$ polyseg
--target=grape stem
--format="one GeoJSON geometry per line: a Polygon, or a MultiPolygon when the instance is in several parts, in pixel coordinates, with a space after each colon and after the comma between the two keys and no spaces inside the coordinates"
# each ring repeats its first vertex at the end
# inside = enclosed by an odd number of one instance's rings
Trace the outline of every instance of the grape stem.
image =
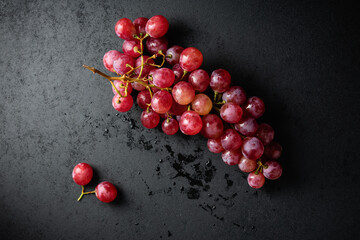
{"type": "Polygon", "coordinates": [[[80,201],[84,195],[90,194],[94,194],[95,193],[95,189],[94,191],[86,192],[84,192],[84,187],[82,184],[81,188],[82,186],[82,192],[80,196],[77,201],[80,201]]]}

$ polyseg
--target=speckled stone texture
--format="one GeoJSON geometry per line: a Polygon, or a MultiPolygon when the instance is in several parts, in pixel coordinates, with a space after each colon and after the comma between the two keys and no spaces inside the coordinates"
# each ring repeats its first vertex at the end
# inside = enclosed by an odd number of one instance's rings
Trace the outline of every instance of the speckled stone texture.
{"type": "Polygon", "coordinates": [[[359,228],[359,137],[360,133],[359,34],[359,9],[341,2],[337,5],[332,1],[304,1],[295,4],[290,1],[55,1],[1,1],[0,7],[0,239],[254,239],[354,239],[359,228]],[[104,70],[101,59],[106,51],[121,48],[122,41],[114,34],[114,25],[119,18],[150,17],[159,14],[166,16],[171,24],[168,36],[170,44],[198,47],[205,54],[203,68],[209,71],[223,67],[231,73],[233,85],[243,85],[249,96],[255,95],[264,99],[267,111],[260,121],[270,123],[275,129],[275,138],[285,147],[281,160],[285,171],[278,181],[267,181],[261,190],[250,189],[243,174],[235,167],[226,166],[219,155],[211,154],[206,147],[206,140],[200,136],[188,137],[183,135],[167,136],[158,128],[151,130],[143,129],[140,120],[141,109],[136,105],[129,113],[117,114],[110,103],[113,95],[108,81],[80,67],[85,64],[104,70]],[[119,188],[119,197],[115,203],[105,204],[97,200],[95,196],[85,196],[80,203],[76,201],[82,189],[71,180],[72,168],[79,162],[86,162],[94,166],[95,176],[87,190],[92,190],[98,181],[105,180],[113,182],[119,188]]]}

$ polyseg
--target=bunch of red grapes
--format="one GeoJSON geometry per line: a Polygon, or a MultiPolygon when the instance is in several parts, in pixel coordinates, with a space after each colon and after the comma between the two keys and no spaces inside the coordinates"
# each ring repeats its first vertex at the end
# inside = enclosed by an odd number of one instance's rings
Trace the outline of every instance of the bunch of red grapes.
{"type": "Polygon", "coordinates": [[[115,33],[124,40],[122,47],[123,53],[116,50],[108,51],[103,58],[104,66],[111,72],[115,72],[117,76],[111,77],[91,67],[85,66],[84,67],[108,79],[112,85],[114,96],[112,102],[113,107],[120,112],[129,111],[133,105],[133,99],[130,94],[134,89],[138,91],[137,100],[138,105],[144,110],[141,115],[141,124],[147,128],[155,128],[163,118],[161,125],[164,134],[173,135],[179,130],[185,135],[195,135],[200,133],[208,139],[207,145],[209,150],[214,153],[221,153],[223,161],[229,165],[238,165],[243,172],[249,173],[247,180],[249,185],[254,188],[261,188],[264,184],[265,178],[273,180],[279,178],[282,173],[282,167],[276,160],[280,157],[282,150],[281,145],[274,141],[274,131],[272,127],[265,123],[258,124],[257,119],[265,113],[265,104],[260,98],[255,96],[248,98],[243,88],[239,86],[231,86],[231,75],[226,69],[216,69],[209,75],[207,71],[199,68],[203,61],[203,54],[195,47],[184,48],[176,45],[168,48],[168,42],[165,36],[169,27],[169,23],[165,17],[158,15],[149,19],[142,17],[132,21],[126,18],[120,19],[115,26],[115,33]],[[170,67],[163,67],[166,62],[170,67]],[[144,55],[145,49],[148,55],[144,55]]]}

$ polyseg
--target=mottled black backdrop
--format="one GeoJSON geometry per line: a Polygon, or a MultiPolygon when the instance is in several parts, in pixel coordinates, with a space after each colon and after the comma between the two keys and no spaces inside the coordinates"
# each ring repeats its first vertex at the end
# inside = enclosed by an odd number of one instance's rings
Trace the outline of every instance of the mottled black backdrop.
{"type": "Polygon", "coordinates": [[[359,117],[360,72],[359,67],[359,8],[343,3],[310,1],[212,1],[10,1],[0,0],[0,141],[0,239],[254,239],[352,239],[359,227],[359,117]],[[139,119],[140,109],[137,105],[127,114],[118,114],[111,106],[112,93],[109,83],[81,67],[83,63],[103,70],[102,57],[107,50],[121,49],[122,41],[114,34],[114,24],[120,18],[150,17],[159,14],[166,16],[170,22],[169,43],[198,47],[204,54],[203,68],[209,71],[225,67],[232,75],[233,83],[244,87],[250,95],[260,96],[266,102],[266,112],[261,120],[274,126],[277,140],[285,147],[281,161],[285,169],[282,178],[273,182],[267,181],[263,189],[257,191],[249,188],[244,175],[237,168],[224,165],[220,157],[207,151],[205,140],[201,136],[187,137],[180,134],[170,137],[162,133],[161,129],[149,130],[143,128],[139,119]],[[72,181],[71,172],[75,164],[84,161],[90,163],[96,171],[95,179],[87,190],[93,189],[97,181],[108,180],[116,184],[120,193],[117,202],[105,205],[90,195],[77,202],[81,188],[72,181]]]}

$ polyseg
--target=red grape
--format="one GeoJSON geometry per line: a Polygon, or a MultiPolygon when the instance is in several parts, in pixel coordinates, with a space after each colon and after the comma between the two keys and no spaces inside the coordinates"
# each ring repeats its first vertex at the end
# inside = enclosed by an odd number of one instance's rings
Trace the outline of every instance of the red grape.
{"type": "Polygon", "coordinates": [[[222,98],[226,103],[232,102],[236,104],[241,105],[245,103],[246,99],[246,94],[243,88],[239,86],[231,86],[227,91],[223,93],[222,98]]]}
{"type": "MultiPolygon", "coordinates": [[[[132,82],[131,84],[132,88],[138,91],[141,91],[146,89],[146,87],[140,83],[138,82],[132,82]]],[[[147,81],[144,81],[144,83],[147,83],[147,81]]]]}
{"type": "Polygon", "coordinates": [[[199,68],[201,65],[203,61],[203,56],[201,52],[197,49],[193,47],[189,47],[182,51],[179,62],[182,68],[183,69],[188,72],[191,72],[199,68]]]}
{"type": "Polygon", "coordinates": [[[226,151],[222,152],[222,159],[224,162],[225,163],[229,165],[237,165],[239,162],[242,155],[240,150],[224,150],[226,151]]]}
{"type": "Polygon", "coordinates": [[[274,142],[272,142],[266,146],[264,152],[264,156],[268,158],[273,160],[278,159],[281,155],[282,151],[282,147],[279,143],[272,141],[274,142]]]}
{"type": "Polygon", "coordinates": [[[120,112],[126,112],[130,110],[133,105],[133,99],[131,95],[129,95],[125,97],[119,98],[119,95],[115,95],[112,100],[112,104],[115,110],[119,111],[120,112]]]}
{"type": "Polygon", "coordinates": [[[278,179],[282,174],[282,166],[276,161],[269,161],[267,162],[266,162],[265,166],[263,169],[263,174],[267,179],[274,180],[278,179]]]}
{"type": "Polygon", "coordinates": [[[247,180],[250,187],[257,189],[261,188],[264,184],[265,182],[265,178],[263,174],[264,173],[258,172],[258,174],[255,174],[255,172],[251,172],[248,176],[247,180]]]}
{"type": "Polygon", "coordinates": [[[167,20],[164,16],[158,15],[152,17],[147,21],[146,26],[146,31],[151,37],[155,38],[159,38],[163,36],[167,33],[169,26],[169,24],[167,20]]]}
{"type": "Polygon", "coordinates": [[[114,201],[117,196],[117,190],[115,186],[111,183],[106,181],[98,184],[95,189],[95,193],[97,198],[101,201],[107,203],[114,201]]]}
{"type": "Polygon", "coordinates": [[[212,107],[213,105],[211,100],[207,95],[203,94],[197,94],[191,103],[191,108],[200,115],[207,115],[212,109],[212,107]]]}
{"type": "Polygon", "coordinates": [[[222,120],[216,115],[214,114],[208,114],[202,118],[203,126],[201,132],[202,135],[206,138],[215,139],[220,138],[223,133],[224,127],[222,120]]]}
{"type": "Polygon", "coordinates": [[[147,60],[150,57],[144,55],[143,58],[143,62],[141,58],[141,56],[136,59],[135,64],[135,69],[134,71],[136,75],[139,75],[141,70],[141,67],[138,66],[140,66],[147,61],[147,63],[149,63],[143,66],[143,70],[141,76],[139,77],[144,77],[148,75],[150,72],[151,71],[155,69],[155,67],[150,65],[147,65],[149,64],[153,64],[155,63],[153,59],[147,60]],[[138,68],[137,69],[136,67],[140,67],[138,68]]]}
{"type": "Polygon", "coordinates": [[[179,123],[180,129],[184,134],[189,135],[195,135],[199,133],[201,131],[202,127],[202,120],[199,114],[195,112],[190,110],[183,113],[182,115],[179,123]]]}
{"type": "Polygon", "coordinates": [[[114,72],[113,64],[115,60],[116,60],[123,54],[118,51],[114,50],[111,50],[106,53],[105,54],[103,58],[103,63],[106,69],[112,72],[114,72]]]}
{"type": "Polygon", "coordinates": [[[183,82],[184,81],[187,81],[188,77],[189,77],[189,73],[186,73],[183,78],[184,71],[181,67],[180,64],[175,64],[172,69],[174,71],[175,77],[175,81],[180,81],[182,77],[183,82]]]}
{"type": "Polygon", "coordinates": [[[83,186],[88,184],[91,180],[93,176],[93,170],[91,166],[89,164],[85,163],[78,163],[74,168],[72,173],[72,177],[75,183],[83,186]]]}
{"type": "MultiPolygon", "coordinates": [[[[124,96],[125,95],[125,91],[126,83],[122,81],[118,80],[113,80],[113,82],[116,88],[121,94],[122,95],[124,96]]],[[[132,91],[132,87],[131,84],[128,84],[127,89],[127,94],[130,95],[132,91]]],[[[112,90],[115,95],[117,95],[118,94],[114,88],[113,86],[112,89],[112,90]]]]}
{"type": "Polygon", "coordinates": [[[179,130],[179,126],[178,121],[172,118],[167,118],[169,119],[164,120],[162,124],[162,128],[163,132],[167,134],[168,135],[173,135],[179,130]]]}
{"type": "Polygon", "coordinates": [[[238,105],[234,103],[230,102],[223,105],[220,110],[220,115],[223,120],[229,123],[237,123],[241,120],[242,116],[242,108],[238,105]]]}
{"type": "Polygon", "coordinates": [[[160,121],[160,117],[158,113],[155,112],[150,109],[149,110],[149,111],[144,110],[141,115],[141,122],[144,127],[149,128],[149,129],[154,128],[158,125],[160,121]]]}
{"type": "Polygon", "coordinates": [[[136,34],[136,29],[134,25],[131,20],[126,18],[119,19],[115,26],[115,32],[117,36],[125,40],[130,40],[134,39],[134,35],[136,34]]]}
{"type": "Polygon", "coordinates": [[[240,148],[242,144],[242,139],[241,137],[235,130],[231,129],[226,129],[222,135],[221,138],[221,144],[225,150],[236,150],[240,148]]]}
{"type": "Polygon", "coordinates": [[[152,72],[152,81],[155,86],[162,88],[167,88],[171,86],[174,82],[175,81],[175,77],[174,73],[171,69],[167,68],[159,68],[161,69],[156,69],[156,70],[152,72]]]}
{"type": "Polygon", "coordinates": [[[238,165],[240,170],[247,173],[254,171],[257,167],[257,162],[254,160],[247,159],[246,157],[242,156],[240,160],[238,165]]]}
{"type": "Polygon", "coordinates": [[[195,91],[190,83],[182,81],[181,81],[174,85],[174,86],[172,90],[172,94],[174,99],[177,103],[182,105],[186,105],[192,102],[195,96],[195,91]]]}
{"type": "Polygon", "coordinates": [[[268,145],[274,138],[274,129],[269,125],[265,123],[261,123],[258,128],[257,133],[256,131],[256,136],[263,142],[264,146],[268,145]]]}
{"type": "Polygon", "coordinates": [[[230,86],[231,78],[231,76],[229,72],[223,69],[217,69],[212,72],[210,79],[210,87],[216,92],[222,93],[228,90],[230,86]]]}
{"type": "Polygon", "coordinates": [[[134,59],[128,55],[122,54],[118,59],[114,61],[113,66],[115,72],[121,75],[126,73],[132,69],[126,65],[131,65],[129,66],[134,67],[135,63],[134,59]]]}
{"type": "Polygon", "coordinates": [[[146,105],[151,103],[151,96],[148,90],[142,90],[144,91],[140,91],[137,96],[137,103],[142,109],[146,110],[148,106],[149,105],[146,105]]]}
{"type": "Polygon", "coordinates": [[[265,110],[265,106],[263,100],[255,96],[248,99],[246,104],[245,107],[246,112],[251,116],[256,119],[260,117],[264,114],[265,110]]]}
{"type": "Polygon", "coordinates": [[[243,135],[246,136],[253,136],[255,135],[258,128],[258,125],[257,120],[251,117],[243,117],[240,121],[234,125],[235,129],[243,135]]]}
{"type": "Polygon", "coordinates": [[[174,115],[181,116],[187,109],[188,108],[187,105],[181,105],[174,101],[173,102],[171,109],[170,108],[169,112],[174,115]]]}
{"type": "Polygon", "coordinates": [[[137,51],[140,51],[140,44],[139,40],[126,40],[123,42],[122,49],[124,53],[125,54],[133,58],[136,58],[140,56],[140,53],[137,51]]]}
{"type": "Polygon", "coordinates": [[[166,37],[157,38],[153,38],[151,37],[147,39],[146,44],[147,51],[152,54],[157,54],[160,50],[165,54],[167,50],[168,46],[168,41],[166,37]]]}
{"type": "Polygon", "coordinates": [[[242,151],[243,155],[247,158],[252,160],[256,160],[260,158],[263,155],[264,149],[263,143],[257,138],[255,137],[247,137],[243,140],[242,151]]]}
{"type": "Polygon", "coordinates": [[[219,138],[217,139],[208,139],[207,144],[207,146],[210,152],[215,153],[220,153],[224,151],[224,149],[221,144],[221,139],[219,138]]]}
{"type": "Polygon", "coordinates": [[[172,97],[170,93],[164,90],[163,90],[156,92],[153,96],[151,103],[151,106],[154,111],[160,114],[161,114],[165,113],[169,111],[172,105],[172,97]]]}
{"type": "Polygon", "coordinates": [[[210,78],[208,73],[204,70],[202,69],[198,69],[194,71],[189,75],[189,77],[188,82],[191,83],[194,89],[200,92],[204,92],[208,87],[210,82],[210,78]]]}
{"type": "Polygon", "coordinates": [[[166,60],[170,65],[174,65],[178,63],[179,63],[180,57],[181,52],[185,49],[184,48],[180,46],[175,45],[175,46],[170,47],[166,52],[166,60]]]}
{"type": "Polygon", "coordinates": [[[146,33],[146,29],[145,31],[146,24],[148,20],[148,19],[144,17],[140,17],[136,19],[133,22],[134,25],[136,29],[137,35],[139,36],[141,32],[144,36],[146,33]]]}

